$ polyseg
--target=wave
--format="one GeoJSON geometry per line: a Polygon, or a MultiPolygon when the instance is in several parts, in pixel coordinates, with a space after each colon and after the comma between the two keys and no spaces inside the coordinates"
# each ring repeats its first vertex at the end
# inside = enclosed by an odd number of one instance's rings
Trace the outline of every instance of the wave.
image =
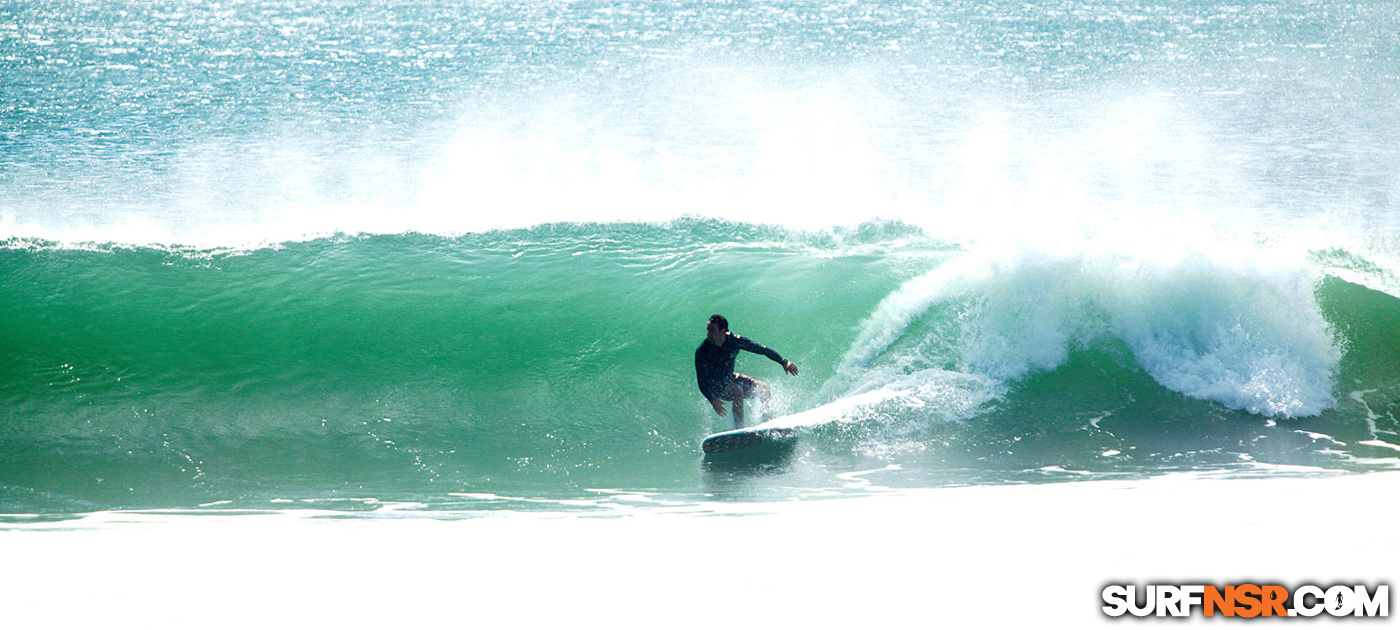
{"type": "Polygon", "coordinates": [[[566,495],[600,487],[703,491],[694,469],[698,439],[723,425],[696,393],[689,358],[710,312],[726,313],[735,330],[778,349],[804,368],[795,380],[757,359],[739,366],[776,387],[775,412],[812,432],[805,464],[842,469],[852,457],[902,469],[919,483],[1037,475],[1043,468],[1129,472],[1247,462],[1339,467],[1394,463],[1399,395],[1400,299],[1338,276],[1385,277],[1368,253],[1238,246],[1141,254],[1130,242],[988,249],[940,241],[905,223],[870,223],[845,231],[800,232],[781,227],[690,219],[671,223],[567,224],[449,237],[428,235],[342,236],[243,251],[10,241],[0,252],[0,442],[7,499],[17,505],[142,505],[165,501],[183,505],[244,495],[352,496],[357,491],[412,498],[467,491],[519,496],[566,495]]]}
{"type": "Polygon", "coordinates": [[[1212,257],[1192,251],[1170,259],[1151,260],[1117,253],[1081,249],[1066,253],[1019,250],[970,255],[910,281],[876,307],[839,371],[869,382],[874,358],[904,370],[915,363],[983,375],[1000,381],[1017,380],[1032,371],[1054,370],[1065,362],[1072,351],[1091,347],[1105,338],[1120,341],[1130,349],[1137,363],[1162,385],[1183,394],[1270,417],[1313,416],[1332,406],[1335,375],[1342,355],[1341,341],[1322,313],[1313,291],[1319,278],[1308,259],[1263,250],[1247,257],[1212,257]],[[908,329],[922,318],[923,329],[911,334],[908,329]]]}

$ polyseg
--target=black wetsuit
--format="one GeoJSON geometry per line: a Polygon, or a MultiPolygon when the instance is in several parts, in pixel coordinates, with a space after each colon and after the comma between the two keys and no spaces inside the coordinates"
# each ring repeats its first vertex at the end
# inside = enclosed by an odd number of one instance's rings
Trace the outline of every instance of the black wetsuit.
{"type": "Polygon", "coordinates": [[[785,364],[785,360],[775,351],[763,345],[728,331],[724,346],[716,346],[707,339],[700,344],[695,353],[695,362],[698,384],[701,392],[708,400],[731,398],[724,392],[735,379],[735,361],[740,349],[766,356],[779,364],[785,364]]]}

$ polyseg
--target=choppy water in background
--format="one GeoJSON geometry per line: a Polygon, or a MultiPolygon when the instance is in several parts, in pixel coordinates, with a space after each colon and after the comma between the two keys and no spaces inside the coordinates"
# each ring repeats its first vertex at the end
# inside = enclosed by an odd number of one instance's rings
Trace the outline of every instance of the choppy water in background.
{"type": "Polygon", "coordinates": [[[1144,476],[1182,469],[1244,475],[1391,468],[1399,461],[1400,303],[1400,124],[1396,6],[1389,2],[995,3],[99,3],[0,4],[0,512],[60,515],[106,509],[321,507],[354,511],[397,505],[423,511],[592,507],[622,495],[643,503],[830,496],[904,487],[1144,476]],[[758,461],[702,462],[697,441],[724,426],[695,392],[691,354],[712,311],[803,366],[795,380],[755,355],[739,367],[777,386],[778,408],[806,427],[794,451],[758,461]]]}

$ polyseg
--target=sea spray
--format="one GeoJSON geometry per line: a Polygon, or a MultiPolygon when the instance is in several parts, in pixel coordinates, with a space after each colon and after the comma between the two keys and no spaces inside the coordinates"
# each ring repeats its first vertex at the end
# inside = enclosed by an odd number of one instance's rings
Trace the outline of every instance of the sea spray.
{"type": "Polygon", "coordinates": [[[599,493],[629,492],[676,501],[782,499],[883,487],[1145,476],[1167,471],[1369,470],[1396,462],[1397,217],[1394,3],[1093,5],[938,2],[660,6],[575,3],[367,4],[265,0],[232,5],[134,4],[106,12],[67,2],[20,5],[0,35],[5,90],[0,118],[0,501],[8,512],[62,513],[132,507],[332,505],[344,511],[410,504],[423,511],[598,504],[599,493]],[[806,428],[792,457],[739,470],[704,468],[696,444],[725,423],[697,396],[688,357],[713,311],[803,366],[798,379],[741,359],[740,369],[768,381],[806,428]]]}
{"type": "Polygon", "coordinates": [[[1216,257],[1204,252],[1183,253],[1177,260],[1146,260],[1130,253],[1135,243],[1118,252],[1087,244],[1082,250],[1050,252],[1024,248],[996,251],[993,256],[973,251],[905,284],[881,302],[842,361],[835,384],[866,370],[876,358],[907,370],[914,364],[957,370],[1002,381],[1018,380],[1032,370],[1051,371],[1065,362],[1072,351],[1083,350],[1108,337],[1126,343],[1140,365],[1162,385],[1184,394],[1271,417],[1311,416],[1331,407],[1341,349],[1330,324],[1325,320],[1313,295],[1317,277],[1304,255],[1235,243],[1215,243],[1216,257]],[[904,338],[913,322],[923,320],[913,342],[904,338]],[[1253,255],[1239,255],[1242,246],[1253,255]],[[897,342],[903,347],[887,352],[897,342]]]}

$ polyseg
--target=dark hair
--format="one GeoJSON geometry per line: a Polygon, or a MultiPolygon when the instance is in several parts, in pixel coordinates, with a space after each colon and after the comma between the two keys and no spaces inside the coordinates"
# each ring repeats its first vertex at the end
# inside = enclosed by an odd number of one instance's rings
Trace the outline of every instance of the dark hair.
{"type": "Polygon", "coordinates": [[[727,319],[723,316],[719,314],[715,314],[711,316],[709,321],[716,324],[721,330],[728,330],[728,324],[727,319]]]}

